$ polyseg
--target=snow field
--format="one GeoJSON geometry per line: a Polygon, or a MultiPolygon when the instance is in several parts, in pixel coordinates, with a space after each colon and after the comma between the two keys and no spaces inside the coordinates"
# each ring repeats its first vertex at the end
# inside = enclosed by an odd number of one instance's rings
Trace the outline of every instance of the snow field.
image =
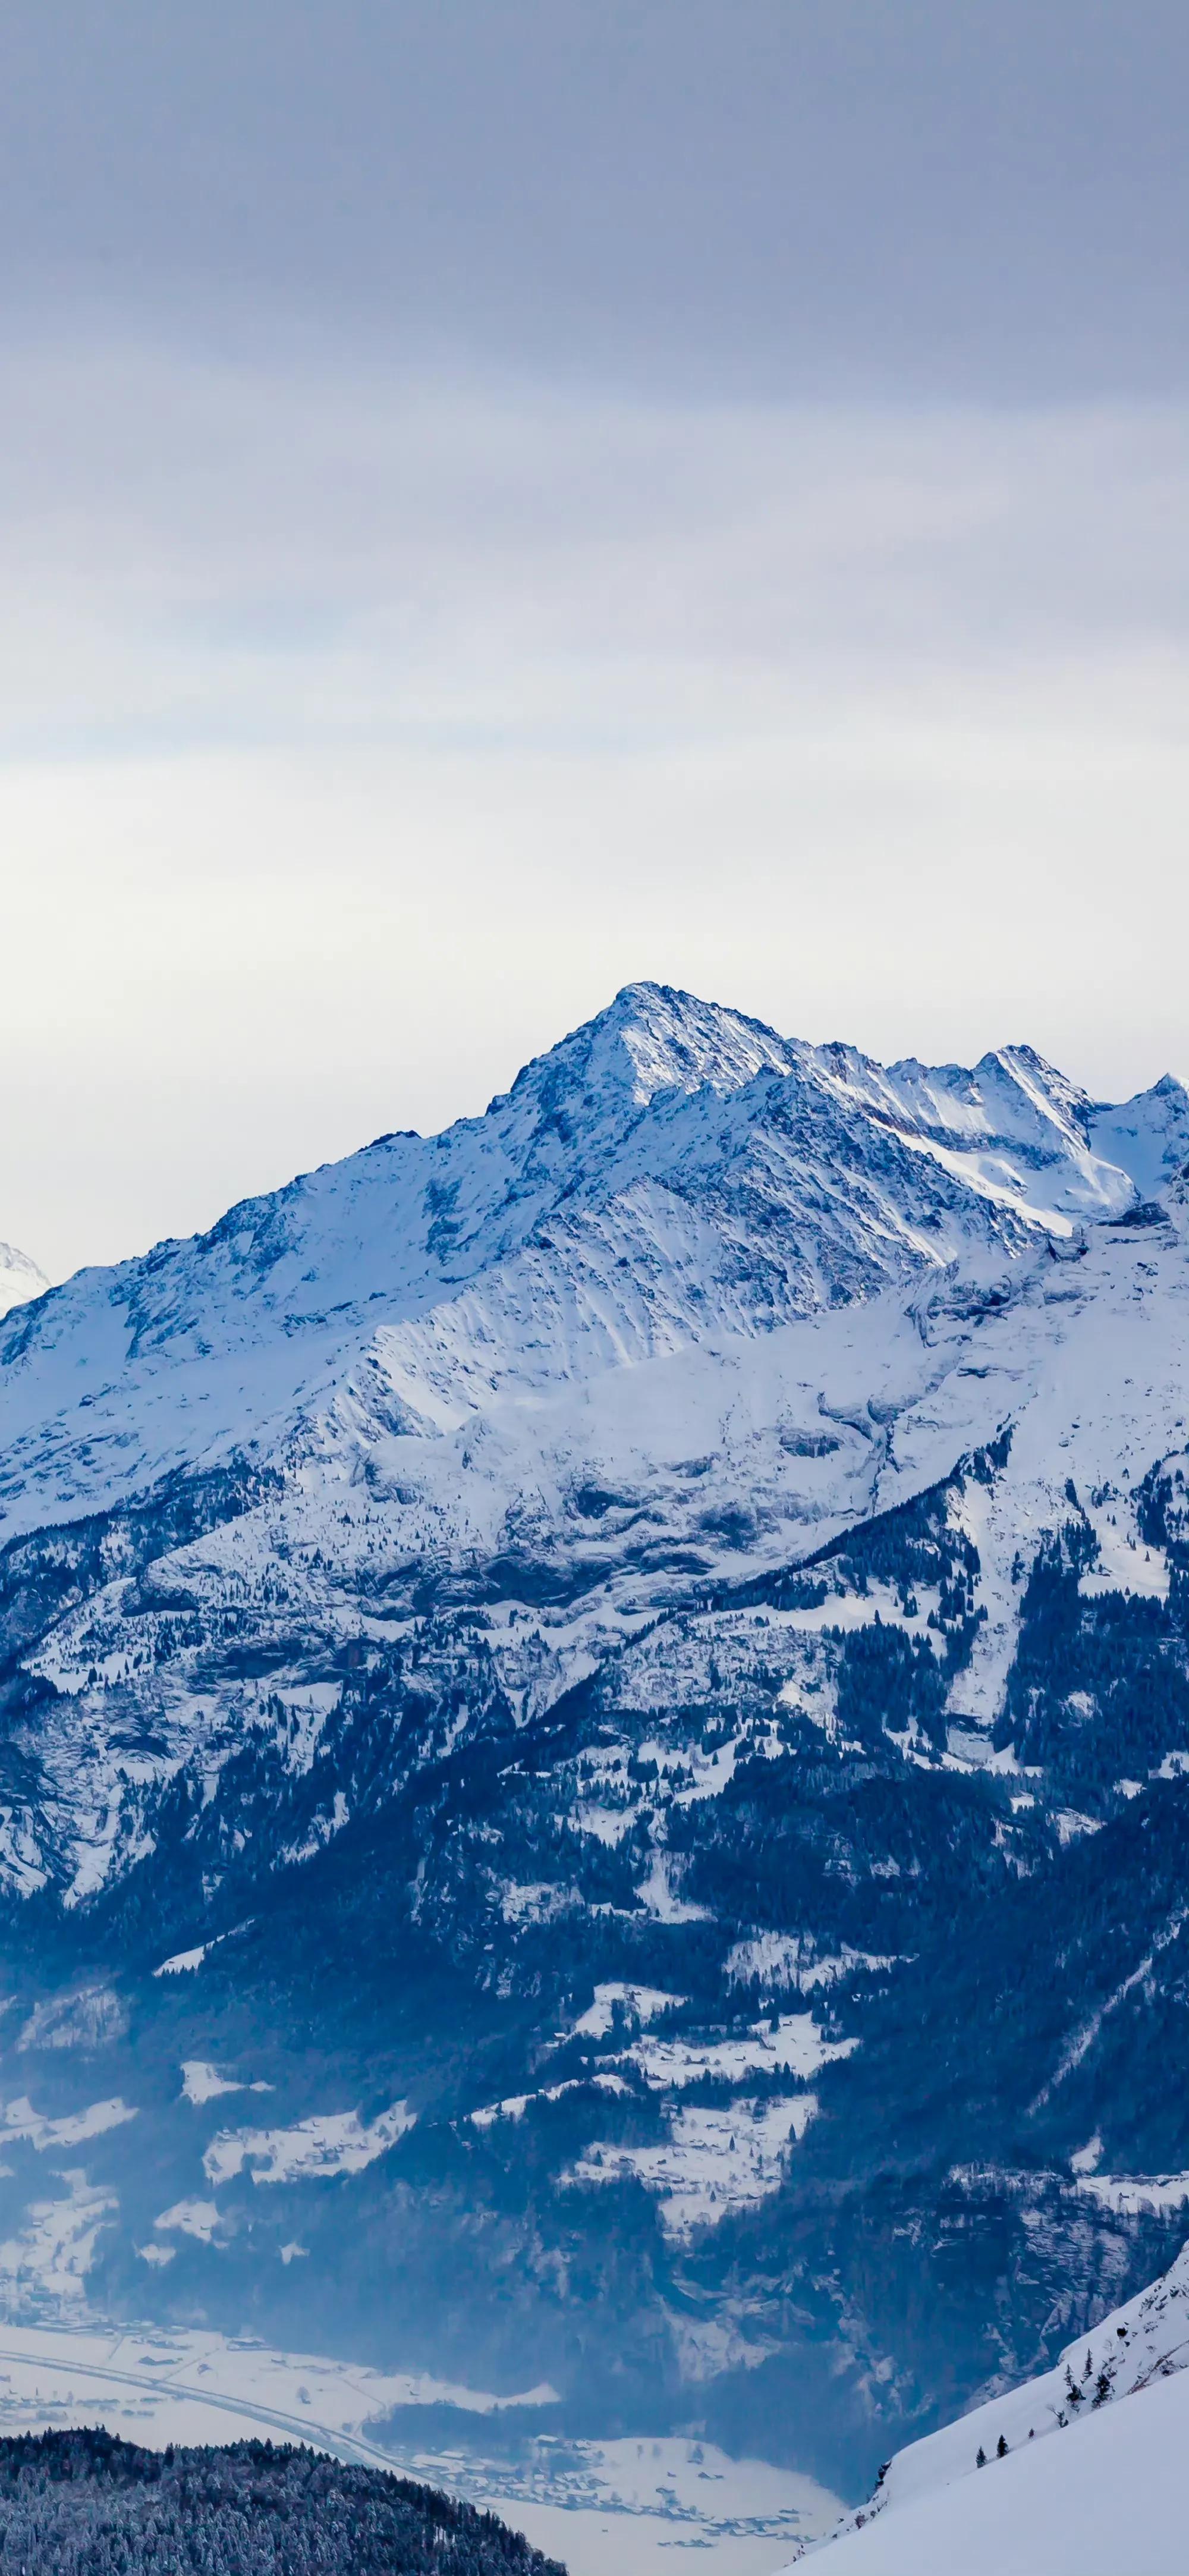
{"type": "MultiPolygon", "coordinates": [[[[994,2576],[1157,2576],[1189,2567],[1189,2536],[1177,2498],[1181,2448],[1189,2429],[1189,2254],[1186,2246],[1166,2274],[1066,2347],[1052,2371],[981,2406],[894,2456],[869,2507],[853,2517],[824,2554],[828,2570],[869,2569],[874,2576],[942,2576],[966,2568],[994,2576]]],[[[1098,2145],[1094,2139],[1077,2160],[1084,2165],[1098,2145]]]]}
{"type": "Polygon", "coordinates": [[[1059,2441],[1027,2444],[962,2482],[926,2491],[829,2544],[819,2554],[824,2576],[918,2576],[1177,2576],[1189,2566],[1184,2490],[1184,2461],[1189,2432],[1189,2379],[1182,2373],[1070,2427],[1059,2441]]]}
{"type": "Polygon", "coordinates": [[[268,2184],[361,2170],[397,2142],[416,2122],[405,2102],[398,2102],[369,2125],[362,2123],[357,2111],[316,2115],[286,2128],[220,2131],[202,2155],[204,2172],[215,2187],[248,2170],[254,2184],[268,2184]]]}
{"type": "Polygon", "coordinates": [[[659,2198],[658,2216],[667,2235],[679,2240],[690,2236],[697,2227],[717,2224],[735,2209],[751,2206],[781,2187],[788,2148],[803,2136],[818,2107],[815,2095],[805,2094],[784,2102],[741,2098],[726,2108],[683,2108],[672,2115],[668,2141],[652,2146],[591,2145],[563,2179],[575,2184],[606,2184],[631,2175],[659,2198]]]}

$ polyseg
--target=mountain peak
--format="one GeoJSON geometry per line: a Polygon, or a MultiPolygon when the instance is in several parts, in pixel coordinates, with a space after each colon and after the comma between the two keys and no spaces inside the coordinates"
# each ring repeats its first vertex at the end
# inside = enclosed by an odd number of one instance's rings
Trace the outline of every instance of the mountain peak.
{"type": "Polygon", "coordinates": [[[636,1097],[643,1106],[659,1091],[673,1087],[691,1093],[706,1086],[721,1092],[737,1089],[765,1070],[787,1075],[796,1068],[804,1050],[759,1020],[724,1006],[706,1002],[684,990],[642,980],[622,988],[602,1018],[614,1030],[634,1069],[636,1097]]]}
{"type": "Polygon", "coordinates": [[[679,989],[642,979],[623,986],[607,1007],[522,1068],[509,1092],[491,1103],[493,1110],[531,1096],[552,1116],[566,1098],[593,1107],[599,1099],[625,1101],[641,1112],[658,1093],[671,1089],[690,1094],[707,1087],[723,1093],[737,1089],[765,1069],[788,1075],[806,1051],[757,1020],[679,989]]]}
{"type": "Polygon", "coordinates": [[[29,1256],[10,1244],[0,1241],[0,1317],[18,1306],[30,1302],[43,1294],[51,1284],[40,1268],[29,1256]]]}

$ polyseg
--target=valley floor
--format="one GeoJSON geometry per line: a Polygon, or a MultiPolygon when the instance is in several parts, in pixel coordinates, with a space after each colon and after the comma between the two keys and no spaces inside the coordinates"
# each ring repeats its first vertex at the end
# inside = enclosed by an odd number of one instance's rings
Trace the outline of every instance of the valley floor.
{"type": "MultiPolygon", "coordinates": [[[[148,2447],[267,2436],[304,2441],[341,2457],[406,2473],[487,2506],[579,2576],[605,2576],[613,2557],[618,2576],[679,2576],[687,2564],[701,2576],[772,2576],[796,2545],[822,2537],[839,2518],[839,2500],[805,2476],[758,2461],[732,2461],[715,2447],[678,2439],[624,2439],[603,2443],[536,2439],[509,2455],[489,2458],[464,2432],[496,2407],[482,2392],[455,2392],[460,2437],[440,2448],[400,2438],[391,2413],[393,2383],[368,2370],[195,2331],[25,2328],[0,2323],[0,2433],[97,2424],[148,2447]],[[373,2436],[379,2417],[389,2438],[382,2446],[373,2436]]],[[[427,2391],[410,2385],[408,2403],[424,2402],[427,2391]]]]}

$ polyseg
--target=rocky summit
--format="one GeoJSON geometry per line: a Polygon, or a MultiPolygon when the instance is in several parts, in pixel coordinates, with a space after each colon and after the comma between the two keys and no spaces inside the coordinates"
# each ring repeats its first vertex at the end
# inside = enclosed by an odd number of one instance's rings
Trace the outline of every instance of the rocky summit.
{"type": "Polygon", "coordinates": [[[428,2415],[584,2436],[685,2432],[801,2468],[858,2498],[886,2453],[1031,2373],[1162,2269],[1181,2240],[1189,2180],[1189,1096],[1171,1077],[1121,1107],[1097,1104],[1025,1045],[942,1068],[787,1040],[738,1013],[642,983],[522,1073],[485,1113],[429,1139],[402,1132],[229,1212],[211,1232],[39,1294],[31,1273],[0,1326],[0,1926],[4,1974],[0,2292],[10,2319],[155,2318],[412,2373],[428,2415]]]}

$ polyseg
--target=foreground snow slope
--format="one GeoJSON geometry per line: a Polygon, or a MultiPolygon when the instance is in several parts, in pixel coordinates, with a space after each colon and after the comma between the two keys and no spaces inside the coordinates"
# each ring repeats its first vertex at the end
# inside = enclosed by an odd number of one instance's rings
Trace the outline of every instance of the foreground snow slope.
{"type": "Polygon", "coordinates": [[[1164,2276],[1067,2347],[1051,2371],[984,2405],[893,2457],[871,2502],[824,2551],[829,2576],[923,2576],[1077,2576],[1166,2576],[1189,2567],[1189,2521],[1185,2513],[1184,2461],[1189,2422],[1189,2253],[1186,2247],[1164,2276]]]}
{"type": "Polygon", "coordinates": [[[827,2576],[920,2576],[1178,2576],[1189,2567],[1189,2521],[1186,2516],[1185,2461],[1189,2432],[1189,2379],[1182,2374],[1070,2428],[1060,2442],[1030,2445],[956,2485],[934,2489],[813,2554],[827,2576]]]}

